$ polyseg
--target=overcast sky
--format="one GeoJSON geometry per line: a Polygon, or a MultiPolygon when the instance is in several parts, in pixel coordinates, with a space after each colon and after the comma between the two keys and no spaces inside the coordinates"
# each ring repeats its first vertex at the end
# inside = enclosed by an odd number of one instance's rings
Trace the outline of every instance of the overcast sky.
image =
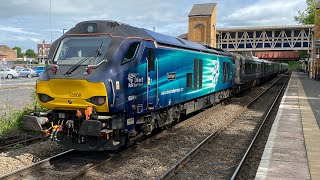
{"type": "MultiPolygon", "coordinates": [[[[157,32],[177,36],[187,32],[188,20],[188,14],[194,4],[218,2],[217,9],[217,27],[242,26],[275,25],[290,25],[297,24],[293,19],[299,10],[303,11],[306,7],[305,0],[201,0],[140,0],[136,1],[122,0],[52,0],[51,5],[52,29],[53,33],[52,38],[54,40],[61,36],[63,29],[70,29],[77,23],[84,20],[114,20],[135,26],[152,30],[154,25],[157,32]]],[[[50,0],[0,0],[0,44],[5,44],[11,47],[18,46],[25,50],[29,48],[36,50],[36,44],[45,40],[50,43],[50,0]]]]}

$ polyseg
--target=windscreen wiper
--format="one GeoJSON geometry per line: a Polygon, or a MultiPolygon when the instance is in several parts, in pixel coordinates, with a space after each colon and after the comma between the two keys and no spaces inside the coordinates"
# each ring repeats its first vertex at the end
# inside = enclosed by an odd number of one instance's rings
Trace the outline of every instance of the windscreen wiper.
{"type": "Polygon", "coordinates": [[[101,56],[101,51],[103,43],[102,41],[101,44],[98,49],[94,51],[88,56],[79,61],[79,62],[70,68],[64,75],[69,75],[82,65],[85,61],[94,56],[96,56],[96,58],[100,56],[101,56]]]}

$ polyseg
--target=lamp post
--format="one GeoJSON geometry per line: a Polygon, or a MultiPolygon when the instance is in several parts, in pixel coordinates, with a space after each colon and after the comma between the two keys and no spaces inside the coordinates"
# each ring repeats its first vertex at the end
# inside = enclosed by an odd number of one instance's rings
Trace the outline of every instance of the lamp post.
{"type": "Polygon", "coordinates": [[[16,54],[16,60],[18,57],[17,50],[16,49],[14,50],[16,54]]]}
{"type": "Polygon", "coordinates": [[[50,33],[51,45],[52,43],[52,22],[51,18],[52,20],[51,15],[51,0],[50,1],[50,29],[51,35],[50,33]]]}

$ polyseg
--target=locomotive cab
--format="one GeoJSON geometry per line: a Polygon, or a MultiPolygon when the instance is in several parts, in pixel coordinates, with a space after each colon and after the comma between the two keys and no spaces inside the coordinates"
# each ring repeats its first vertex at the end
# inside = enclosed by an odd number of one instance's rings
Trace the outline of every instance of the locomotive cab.
{"type": "Polygon", "coordinates": [[[38,101],[42,107],[51,110],[46,113],[37,113],[24,117],[23,124],[24,128],[30,130],[42,130],[51,135],[51,139],[61,142],[65,142],[67,138],[72,141],[80,142],[75,149],[84,150],[116,150],[125,143],[126,135],[120,134],[127,134],[125,126],[128,124],[124,112],[126,110],[124,104],[120,102],[124,100],[125,94],[130,92],[125,91],[125,86],[135,85],[144,86],[146,82],[147,77],[132,77],[132,82],[128,84],[128,78],[122,73],[136,67],[140,60],[148,57],[150,60],[147,67],[151,68],[154,57],[152,49],[155,45],[146,32],[141,38],[130,34],[133,29],[139,29],[111,21],[80,22],[63,36],[54,42],[49,53],[49,63],[45,72],[40,76],[36,86],[36,93],[38,101]],[[150,39],[143,40],[143,36],[150,39]],[[122,30],[116,29],[121,27],[122,30]]]}

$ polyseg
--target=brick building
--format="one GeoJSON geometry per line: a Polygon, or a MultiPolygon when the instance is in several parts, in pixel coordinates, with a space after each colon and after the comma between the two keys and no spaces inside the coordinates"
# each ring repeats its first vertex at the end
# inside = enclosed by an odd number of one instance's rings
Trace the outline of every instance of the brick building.
{"type": "Polygon", "coordinates": [[[43,43],[39,44],[37,44],[37,48],[38,52],[37,50],[38,54],[37,52],[38,56],[38,62],[44,64],[48,57],[49,52],[51,45],[52,44],[48,44],[44,41],[46,40],[43,40],[43,43]]]}
{"type": "Polygon", "coordinates": [[[315,15],[315,20],[314,37],[314,38],[313,57],[312,55],[313,59],[311,65],[310,72],[311,70],[311,78],[316,78],[314,79],[320,80],[320,1],[317,1],[315,15]]]}
{"type": "Polygon", "coordinates": [[[16,60],[17,58],[17,52],[13,49],[9,47],[6,45],[0,45],[0,61],[5,61],[3,60],[9,61],[16,60]]]}
{"type": "Polygon", "coordinates": [[[189,17],[188,28],[188,33],[186,34],[180,35],[179,38],[185,39],[196,42],[204,44],[206,44],[212,47],[216,47],[216,3],[207,3],[205,4],[195,4],[191,10],[188,16],[189,17]]]}

